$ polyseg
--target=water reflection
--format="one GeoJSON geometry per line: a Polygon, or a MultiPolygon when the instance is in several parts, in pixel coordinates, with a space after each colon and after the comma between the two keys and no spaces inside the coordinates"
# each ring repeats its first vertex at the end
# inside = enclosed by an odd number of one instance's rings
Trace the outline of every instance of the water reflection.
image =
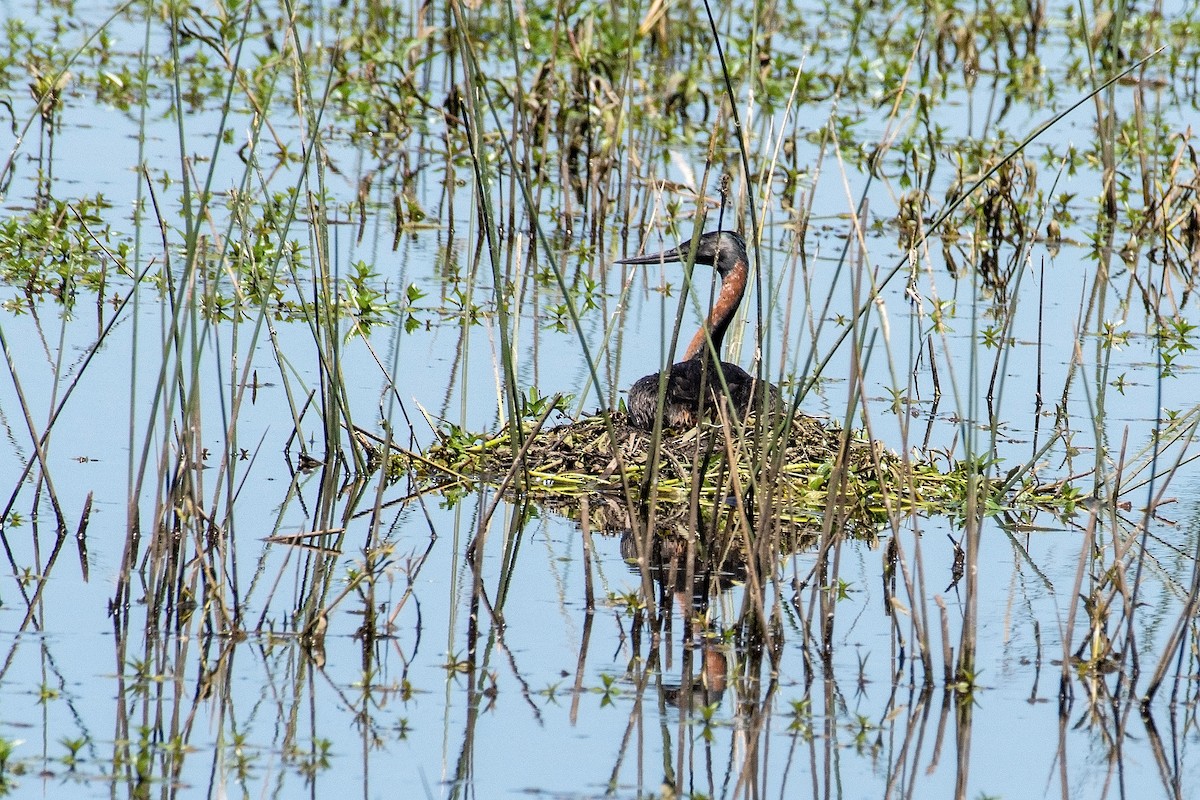
{"type": "MultiPolygon", "coordinates": [[[[449,797],[489,796],[516,788],[556,797],[835,797],[851,788],[889,798],[973,797],[1016,784],[1064,796],[1095,795],[1190,797],[1197,776],[1185,753],[1196,722],[1195,632],[1181,627],[1177,665],[1161,676],[1162,694],[1146,703],[1131,672],[1057,659],[998,640],[984,623],[975,662],[984,665],[975,684],[944,678],[936,664],[957,662],[959,597],[937,598],[928,642],[919,642],[908,585],[920,569],[936,587],[954,572],[957,549],[937,530],[903,530],[875,539],[818,529],[795,530],[783,559],[763,559],[743,539],[732,508],[690,530],[601,532],[522,505],[499,504],[485,487],[444,509],[420,496],[389,506],[373,484],[330,464],[313,473],[297,472],[280,496],[317,514],[307,535],[274,535],[256,548],[243,536],[241,562],[230,545],[216,547],[204,519],[179,516],[129,555],[159,579],[119,583],[108,633],[37,634],[64,622],[57,605],[32,592],[11,632],[0,681],[5,690],[4,740],[23,741],[5,761],[4,779],[10,791],[70,787],[72,793],[189,796],[197,790],[283,797],[348,791],[370,797],[393,790],[449,797]],[[1028,662],[1006,675],[1003,661],[1016,655],[1028,662]],[[1062,678],[1046,696],[1043,668],[1062,678]],[[240,577],[217,581],[216,568],[240,577]]],[[[1027,532],[1015,540],[988,526],[980,535],[981,563],[1000,564],[1017,550],[1049,567],[1045,543],[1027,532]]],[[[1014,627],[1039,619],[1048,603],[1027,594],[1031,614],[1015,614],[1014,627]]],[[[43,577],[53,579],[63,561],[49,560],[43,577]]],[[[1111,626],[1108,642],[1125,638],[1111,626]]]]}

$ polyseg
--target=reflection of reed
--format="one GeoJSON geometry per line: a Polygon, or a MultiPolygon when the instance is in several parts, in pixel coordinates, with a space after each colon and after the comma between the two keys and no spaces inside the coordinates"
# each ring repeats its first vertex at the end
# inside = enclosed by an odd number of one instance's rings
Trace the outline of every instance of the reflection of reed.
{"type": "MultiPolygon", "coordinates": [[[[398,572],[387,548],[368,543],[350,581],[342,583],[343,522],[364,499],[365,481],[345,481],[344,467],[335,460],[310,476],[296,472],[285,496],[312,509],[317,530],[307,534],[267,536],[259,572],[239,584],[231,543],[222,537],[204,514],[170,514],[149,540],[145,553],[139,555],[136,536],[127,541],[125,577],[143,576],[144,601],[113,604],[117,693],[111,774],[138,796],[148,796],[150,786],[178,787],[190,750],[195,720],[207,716],[218,729],[213,771],[224,781],[248,773],[255,758],[236,744],[243,723],[264,698],[236,690],[234,680],[252,664],[259,664],[267,696],[273,698],[275,738],[269,745],[284,765],[310,780],[329,767],[329,743],[310,715],[317,705],[315,677],[324,671],[329,620],[348,611],[362,619],[355,636],[361,643],[364,675],[375,675],[381,641],[389,640],[396,617],[410,595],[405,594],[390,617],[382,617],[375,587],[380,577],[398,572]],[[249,595],[261,602],[262,617],[247,626],[242,604],[249,595]],[[267,554],[273,550],[286,553],[276,575],[266,573],[267,554]],[[282,602],[288,613],[276,608],[288,575],[295,593],[282,602]],[[317,495],[305,503],[304,487],[315,484],[317,495]],[[131,565],[140,556],[140,569],[131,565]]],[[[367,687],[363,698],[342,695],[333,702],[344,709],[360,706],[356,715],[365,739],[380,740],[386,736],[373,719],[371,693],[385,690],[367,687]]],[[[414,579],[429,551],[405,565],[410,579],[414,579]]],[[[172,487],[180,504],[192,484],[182,479],[172,487]]],[[[129,596],[133,581],[121,580],[118,597],[129,596]]]]}
{"type": "MultiPolygon", "coordinates": [[[[924,678],[911,629],[903,627],[912,602],[906,570],[915,574],[920,536],[894,535],[882,555],[890,583],[881,609],[895,619],[891,681],[880,680],[878,664],[849,666],[846,632],[865,607],[837,596],[847,532],[797,531],[765,551],[739,527],[741,517],[727,504],[719,515],[699,514],[690,529],[686,519],[648,539],[626,529],[616,545],[625,564],[651,583],[651,593],[627,615],[613,614],[621,662],[611,703],[623,714],[611,762],[601,766],[618,795],[633,784],[640,791],[747,798],[792,796],[797,782],[817,796],[830,795],[869,766],[885,785],[884,797],[921,800],[935,782],[961,798],[979,795],[982,716],[993,697],[948,671],[943,682],[924,678]]],[[[101,759],[105,773],[139,797],[162,785],[172,797],[189,777],[204,771],[247,786],[255,781],[253,755],[236,743],[252,721],[256,745],[279,758],[296,783],[316,782],[332,761],[324,740],[335,708],[362,738],[364,764],[405,734],[387,700],[403,696],[409,653],[403,653],[404,677],[387,686],[380,678],[392,653],[400,654],[395,618],[412,596],[407,590],[389,613],[378,589],[389,578],[415,576],[430,550],[400,568],[389,545],[369,547],[355,559],[352,579],[337,563],[349,557],[341,528],[371,498],[356,485],[316,474],[297,479],[287,497],[326,512],[313,523],[326,526],[306,536],[269,536],[265,550],[287,555],[276,572],[212,585],[208,592],[240,585],[262,606],[264,620],[231,632],[217,630],[223,609],[194,602],[220,549],[197,553],[205,517],[176,518],[174,550],[164,535],[144,559],[147,575],[172,575],[146,586],[147,602],[114,609],[117,699],[111,753],[101,759]],[[329,661],[343,676],[326,675],[324,634],[328,625],[344,632],[330,644],[329,661]],[[265,688],[258,696],[237,688],[256,669],[265,688]],[[316,496],[303,494],[308,479],[316,496]]],[[[537,724],[557,712],[537,690],[539,650],[523,655],[508,648],[509,627],[536,624],[505,609],[530,516],[525,505],[488,530],[470,529],[492,509],[492,497],[481,497],[458,548],[464,585],[446,588],[447,603],[462,603],[465,631],[423,630],[448,643],[446,710],[462,711],[448,727],[447,794],[466,797],[492,781],[476,772],[476,758],[507,721],[488,729],[488,714],[526,714],[537,724]]],[[[1069,664],[1070,688],[1061,699],[1056,756],[1063,788],[1078,782],[1080,772],[1070,759],[1081,741],[1102,746],[1114,781],[1132,743],[1151,748],[1167,796],[1184,798],[1189,765],[1176,754],[1186,742],[1197,691],[1181,669],[1179,705],[1156,709],[1142,703],[1114,655],[1101,606],[1088,599],[1081,608],[1098,628],[1087,636],[1110,656],[1102,663],[1076,659],[1069,664]],[[1079,687],[1083,703],[1065,696],[1079,687]]],[[[594,642],[610,615],[576,607],[582,628],[566,719],[584,729],[597,722],[587,698],[600,694],[594,642]]],[[[1039,650],[1029,708],[1044,707],[1035,682],[1041,666],[1039,650]]],[[[1097,584],[1100,599],[1119,597],[1115,583],[1097,584]]],[[[231,594],[224,606],[245,608],[245,596],[231,594]]],[[[947,606],[944,642],[956,632],[947,606]]],[[[946,551],[947,570],[952,570],[956,549],[946,551]]]]}

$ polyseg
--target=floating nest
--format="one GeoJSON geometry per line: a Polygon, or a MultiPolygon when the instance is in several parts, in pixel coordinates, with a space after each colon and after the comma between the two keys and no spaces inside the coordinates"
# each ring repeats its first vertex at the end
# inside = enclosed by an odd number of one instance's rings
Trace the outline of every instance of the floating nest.
{"type": "MultiPolygon", "coordinates": [[[[436,485],[484,482],[607,531],[630,529],[633,514],[645,518],[647,506],[653,506],[656,529],[694,528],[698,514],[711,520],[733,514],[810,530],[832,515],[839,528],[867,526],[873,529],[895,512],[954,513],[965,507],[968,484],[974,479],[982,490],[1001,488],[1000,481],[977,478],[977,472],[955,462],[940,470],[933,462],[904,459],[868,439],[801,413],[789,421],[774,418],[769,424],[726,427],[714,421],[680,433],[664,433],[655,451],[651,433],[630,426],[624,413],[612,412],[549,427],[541,420],[524,420],[517,433],[510,425],[495,434],[471,434],[451,425],[417,462],[417,474],[436,485]]],[[[1027,483],[1007,491],[1009,501],[1056,506],[1054,491],[1036,492],[1027,483]]],[[[992,499],[990,511],[1004,508],[992,499]]]]}

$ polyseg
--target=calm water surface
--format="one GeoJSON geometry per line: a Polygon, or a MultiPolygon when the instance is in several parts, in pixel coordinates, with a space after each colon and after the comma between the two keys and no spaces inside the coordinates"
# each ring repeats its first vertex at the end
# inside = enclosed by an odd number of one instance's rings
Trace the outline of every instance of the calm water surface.
{"type": "MultiPolygon", "coordinates": [[[[0,319],[12,370],[0,387],[1,481],[17,498],[4,533],[6,576],[0,585],[0,739],[9,746],[2,784],[10,796],[715,797],[1196,797],[1195,654],[1185,650],[1153,703],[1137,703],[1184,609],[1200,529],[1189,435],[1158,462],[1155,483],[1130,490],[1116,516],[987,518],[980,534],[977,688],[965,699],[941,679],[942,646],[958,649],[965,594],[952,572],[961,526],[944,517],[916,518],[840,543],[836,577],[844,584],[824,646],[808,626],[820,625],[812,550],[785,557],[776,574],[783,641],[776,661],[733,636],[747,588],[727,575],[694,597],[652,575],[661,616],[650,626],[627,605],[644,586],[617,533],[586,532],[558,513],[504,500],[490,517],[494,488],[414,496],[415,483],[296,468],[301,449],[323,458],[321,421],[311,407],[297,425],[293,413],[322,382],[312,330],[301,321],[197,323],[193,338],[198,442],[195,499],[221,508],[222,560],[205,560],[216,540],[166,542],[195,581],[173,596],[178,609],[150,608],[164,581],[150,546],[154,499],[179,473],[139,466],[177,452],[178,401],[155,398],[171,305],[149,284],[120,312],[81,286],[70,315],[48,298],[0,319]],[[1064,636],[1079,648],[1087,626],[1071,622],[1078,570],[1128,546],[1144,548],[1135,621],[1114,613],[1106,635],[1137,646],[1138,683],[1064,666],[1064,636]],[[888,584],[888,541],[895,539],[910,560],[936,674],[924,680],[909,594],[888,584]],[[81,380],[56,422],[43,469],[20,473],[35,455],[21,400],[38,432],[76,375],[81,380]],[[197,589],[215,582],[240,611],[241,629],[231,632],[197,589]],[[1183,452],[1158,515],[1140,532],[1141,509],[1183,452]],[[255,372],[259,388],[234,409],[230,375],[255,372]],[[132,525],[145,525],[129,584],[124,584],[126,542],[132,525]],[[344,534],[290,544],[267,540],[330,526],[344,534]],[[323,648],[304,632],[316,602],[322,608],[323,648]],[[84,370],[84,359],[115,314],[118,322],[84,370]],[[92,504],[82,548],[74,534],[89,496],[92,504]],[[58,541],[51,492],[70,527],[58,541]],[[226,482],[219,461],[230,451],[235,478],[226,482]]],[[[919,260],[911,303],[903,275],[887,284],[868,319],[862,363],[867,397],[849,416],[892,451],[985,452],[995,422],[1000,473],[1036,457],[1044,481],[1071,476],[1090,494],[1099,436],[1103,465],[1138,485],[1153,474],[1141,456],[1159,419],[1195,408],[1194,356],[1184,353],[1163,381],[1149,316],[1135,290],[1149,274],[1177,320],[1197,322],[1183,276],[1136,270],[1113,257],[1109,282],[1100,282],[1085,220],[1060,248],[1034,242],[1020,263],[1019,303],[989,408],[987,395],[998,350],[983,345],[998,304],[974,277],[953,278],[935,246],[919,260]],[[1101,321],[1131,332],[1104,364],[1095,340],[1101,321]],[[934,336],[938,404],[927,349],[938,301],[946,324],[934,336]],[[1045,450],[1060,404],[1070,435],[1045,450]],[[892,389],[914,401],[895,415],[892,389]]],[[[331,226],[330,261],[342,280],[361,259],[375,270],[371,285],[401,304],[410,285],[423,292],[411,331],[392,312],[366,336],[340,340],[348,416],[417,450],[435,439],[422,414],[477,431],[497,428],[500,334],[493,314],[468,327],[446,312],[459,288],[486,304],[492,281],[465,168],[451,215],[393,241],[390,170],[376,172],[366,223],[331,226]],[[471,281],[449,277],[446,255],[483,271],[471,281]]],[[[814,188],[814,215],[801,260],[782,211],[769,209],[762,250],[768,371],[794,376],[828,353],[862,290],[839,263],[850,225],[846,212],[865,189],[870,202],[859,277],[882,276],[898,261],[894,187],[830,162],[814,188]],[[828,313],[799,308],[832,297],[828,313]]],[[[600,357],[601,388],[591,385],[577,333],[552,325],[557,288],[528,283],[519,306],[513,355],[521,387],[577,395],[574,407],[589,413],[667,357],[662,334],[678,303],[680,269],[609,267],[622,253],[614,232],[593,259],[565,258],[596,280],[597,305],[582,312],[582,336],[600,357]]],[[[146,124],[79,89],[69,93],[53,148],[51,196],[106,195],[115,229],[131,234],[139,152],[154,178],[180,170],[180,140],[156,94],[146,124]]],[[[326,189],[344,209],[376,162],[350,142],[345,116],[330,113],[322,125],[332,165],[326,189]]],[[[838,350],[802,408],[839,421],[847,417],[851,350],[838,350]]],[[[942,124],[962,135],[984,131],[996,116],[990,87],[979,85],[941,107],[942,124]]],[[[38,138],[20,143],[3,213],[16,217],[35,204],[38,138]]],[[[1043,169],[1046,192],[1097,196],[1097,171],[1043,169]]],[[[206,104],[187,117],[188,157],[211,151],[220,116],[206,104]]],[[[1090,105],[1047,135],[1057,148],[1093,137],[1090,105]]],[[[1017,105],[998,127],[1024,132],[1076,97],[1045,106],[1017,105]]],[[[168,255],[181,264],[177,229],[165,253],[153,224],[142,223],[142,268],[168,255]]],[[[429,169],[415,184],[426,209],[448,209],[442,178],[429,169]]],[[[218,157],[213,191],[237,186],[243,166],[231,149],[218,157]]],[[[1182,131],[1192,109],[1168,91],[1149,96],[1182,131]]],[[[705,157],[700,147],[658,174],[684,183],[705,157]]],[[[82,38],[110,11],[78,7],[70,34],[82,38]]],[[[144,22],[115,25],[128,51],[144,40],[144,22]]],[[[754,328],[747,323],[731,356],[749,365],[754,328]]],[[[863,124],[882,134],[884,113],[862,104],[863,124]]],[[[312,247],[304,213],[288,235],[312,247]]],[[[1132,115],[1133,89],[1118,92],[1119,114],[1132,115]]],[[[158,186],[174,221],[180,194],[158,186]]],[[[302,277],[286,296],[305,298],[312,280],[302,277]]],[[[19,93],[14,114],[33,114],[32,102],[19,93]]],[[[684,336],[701,317],[689,306],[684,336]]],[[[221,205],[210,233],[225,231],[221,205]]],[[[279,112],[285,137],[298,126],[279,112]]],[[[9,21],[30,12],[8,4],[9,21]]],[[[106,294],[131,292],[127,278],[106,294]]]]}

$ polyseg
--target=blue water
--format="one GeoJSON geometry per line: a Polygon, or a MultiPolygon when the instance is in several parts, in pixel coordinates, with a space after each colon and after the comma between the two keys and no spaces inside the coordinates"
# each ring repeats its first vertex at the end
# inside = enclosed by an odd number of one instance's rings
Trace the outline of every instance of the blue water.
{"type": "MultiPolygon", "coordinates": [[[[1195,796],[1192,637],[1178,663],[1167,649],[1192,579],[1197,530],[1190,429],[1150,468],[1143,451],[1160,419],[1194,416],[1193,355],[1184,349],[1166,380],[1141,292],[1150,286],[1164,316],[1195,322],[1188,275],[1159,267],[1144,236],[1131,267],[1114,257],[1109,281],[1098,281],[1088,214],[1100,189],[1094,167],[1067,176],[1039,159],[1038,189],[1075,195],[1061,250],[1034,242],[1022,258],[1014,322],[989,410],[987,397],[997,350],[982,344],[998,308],[995,292],[946,272],[940,239],[918,255],[909,296],[902,269],[868,312],[861,358],[865,404],[851,401],[852,347],[836,349],[803,410],[869,430],[890,451],[996,455],[999,473],[1034,459],[1043,481],[1071,477],[1085,495],[1120,473],[1127,505],[1094,517],[1034,514],[1028,531],[989,517],[980,530],[976,688],[957,696],[942,678],[943,645],[958,656],[966,587],[951,580],[958,526],[945,518],[907,518],[869,538],[839,538],[833,551],[845,596],[835,603],[827,657],[822,650],[812,549],[784,556],[765,595],[784,631],[777,664],[733,635],[749,590],[735,580],[699,600],[705,638],[689,637],[684,596],[664,589],[647,598],[615,535],[592,534],[595,611],[588,612],[584,532],[558,513],[501,503],[485,527],[494,489],[474,487],[455,499],[338,466],[324,487],[321,472],[294,473],[300,450],[325,457],[317,408],[292,416],[320,385],[320,353],[306,324],[257,318],[188,327],[197,447],[207,449],[192,498],[216,527],[183,526],[181,582],[199,607],[170,627],[145,605],[160,576],[142,565],[183,424],[177,398],[153,405],[171,312],[164,294],[145,284],[83,371],[83,360],[114,311],[82,287],[70,315],[48,298],[0,320],[15,378],[0,382],[0,484],[16,494],[0,588],[0,740],[13,746],[2,773],[11,796],[177,796],[652,797],[761,797],[1195,796]],[[1068,660],[1088,634],[1075,596],[1094,587],[1113,606],[1103,631],[1125,655],[1124,673],[1078,671],[1068,660]],[[81,380],[54,426],[45,468],[68,528],[58,552],[50,485],[17,480],[33,452],[20,398],[39,431],[75,376],[81,380]],[[142,534],[126,607],[114,610],[133,505],[142,534]],[[895,536],[916,588],[885,594],[886,547],[895,536]],[[330,527],[345,531],[326,553],[268,539],[330,527]],[[323,652],[300,634],[314,600],[327,610],[323,652]],[[234,633],[202,593],[211,580],[242,620],[234,633]],[[658,626],[636,620],[622,599],[665,601],[658,626]],[[925,682],[912,614],[928,628],[933,681],[925,682]],[[1131,335],[1110,353],[1097,349],[1097,330],[1106,322],[1131,335]],[[1167,680],[1143,716],[1138,702],[1162,659],[1167,680]],[[235,386],[248,366],[261,385],[235,408],[235,386]],[[1168,503],[1145,521],[1141,510],[1169,478],[1168,503]],[[358,582],[368,547],[376,560],[373,594],[358,582]],[[85,578],[76,532],[89,493],[85,578]],[[708,690],[680,708],[679,687],[696,681],[708,690]],[[367,608],[376,610],[376,639],[360,634],[367,608]],[[1046,450],[1061,403],[1063,437],[1046,450]],[[909,413],[890,410],[896,392],[910,398],[909,413]],[[225,452],[236,455],[232,480],[219,469],[225,452]],[[1140,580],[1135,606],[1117,590],[1140,580]]],[[[339,217],[328,242],[333,279],[345,281],[358,259],[372,264],[377,289],[402,306],[409,285],[422,290],[413,331],[386,320],[363,338],[338,332],[348,414],[355,424],[419,449],[436,438],[422,414],[475,431],[496,429],[504,412],[490,261],[473,261],[482,238],[466,167],[446,195],[436,166],[416,182],[431,225],[393,240],[390,199],[399,181],[389,164],[377,171],[361,241],[351,208],[363,175],[381,165],[349,140],[350,120],[331,111],[321,126],[332,165],[325,185],[339,217]],[[458,289],[483,312],[477,326],[442,312],[458,289]],[[458,278],[442,263],[447,249],[457,256],[458,278]]],[[[784,211],[771,201],[756,264],[762,268],[766,370],[774,379],[806,374],[829,353],[871,285],[904,260],[893,221],[901,186],[825,155],[802,260],[784,211]],[[863,187],[870,198],[863,240],[840,258],[863,187]]],[[[561,262],[595,280],[597,307],[581,310],[581,333],[551,325],[562,296],[510,232],[501,253],[516,295],[514,360],[520,388],[577,395],[573,407],[589,412],[661,365],[683,278],[677,267],[619,268],[619,226],[610,223],[600,253],[561,262]],[[601,386],[591,384],[580,339],[597,357],[601,386]]],[[[178,131],[165,115],[169,83],[151,93],[143,159],[170,225],[167,250],[145,215],[134,228],[133,203],[148,190],[138,172],[138,114],[112,110],[81,86],[70,92],[54,144],[54,196],[106,195],[117,235],[142,238],[137,270],[166,263],[182,279],[178,131]]],[[[956,85],[937,119],[958,136],[1005,130],[1018,137],[1077,96],[1066,89],[1045,106],[1017,105],[1001,119],[983,79],[972,93],[956,85]]],[[[210,242],[244,233],[224,201],[244,177],[237,151],[252,120],[238,109],[212,170],[216,201],[202,231],[210,242]]],[[[21,215],[34,205],[37,129],[18,149],[4,214],[21,215]]],[[[184,153],[203,177],[220,120],[210,103],[187,115],[184,153]]],[[[692,181],[704,149],[639,169],[627,152],[629,177],[692,181]]],[[[1088,103],[1046,135],[1055,148],[1091,143],[1094,108],[1088,103]]],[[[1145,93],[1182,133],[1190,110],[1183,77],[1175,90],[1145,93]]],[[[662,192],[639,185],[636,210],[674,201],[695,208],[685,186],[662,192]]],[[[756,314],[735,327],[730,359],[750,365],[756,314]]],[[[700,266],[682,335],[699,323],[711,276],[700,266]]],[[[888,129],[887,108],[857,103],[868,141],[888,129]]],[[[289,233],[309,260],[317,245],[304,207],[289,233]]],[[[302,170],[292,163],[267,174],[273,191],[296,185],[302,170]]],[[[273,129],[293,143],[301,134],[282,98],[273,129]]],[[[17,117],[35,113],[14,68],[8,69],[17,117]]],[[[932,198],[940,202],[958,154],[943,152],[932,198]]],[[[141,46],[143,21],[115,23],[128,52],[141,46]]],[[[76,8],[79,41],[108,9],[76,8]]],[[[304,271],[285,298],[309,299],[314,278],[304,271]]],[[[1056,8],[1048,53],[1063,47],[1063,8],[1056,8]]],[[[1132,115],[1134,88],[1114,94],[1123,120],[1132,115]]],[[[815,102],[797,114],[820,125],[830,108],[815,102]]],[[[506,211],[516,203],[503,180],[493,195],[506,211]]],[[[195,521],[195,508],[176,507],[162,518],[195,521]]],[[[105,296],[133,291],[114,272],[105,296]]],[[[164,31],[152,17],[150,40],[165,49],[164,31]]],[[[1139,162],[1123,154],[1120,169],[1139,175],[1139,162]]],[[[746,121],[760,149],[764,123],[746,121]]],[[[833,69],[814,54],[806,69],[833,69]]],[[[9,5],[6,19],[33,14],[9,5]]],[[[1166,12],[1181,25],[1190,9],[1166,12]]]]}

